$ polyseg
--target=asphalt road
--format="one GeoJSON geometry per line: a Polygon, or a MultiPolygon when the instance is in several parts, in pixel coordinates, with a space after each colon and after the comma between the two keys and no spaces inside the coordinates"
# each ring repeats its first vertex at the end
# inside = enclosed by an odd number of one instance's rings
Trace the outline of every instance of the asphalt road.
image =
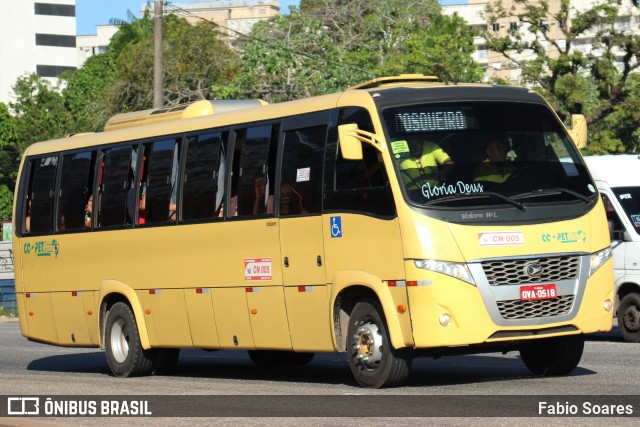
{"type": "MultiPolygon", "coordinates": [[[[415,359],[407,386],[395,389],[369,390],[360,388],[352,377],[345,354],[318,354],[309,365],[293,368],[261,369],[253,365],[245,352],[222,351],[182,350],[176,371],[172,375],[121,379],[110,375],[104,352],[98,349],[64,348],[29,342],[21,336],[18,322],[0,322],[0,396],[55,396],[62,395],[87,396],[148,396],[163,395],[182,396],[180,402],[192,395],[218,397],[222,418],[136,418],[135,425],[353,425],[357,424],[378,425],[513,425],[512,417],[461,418],[459,405],[487,405],[487,411],[501,413],[500,400],[522,396],[526,405],[530,399],[535,406],[544,396],[560,396],[563,400],[573,398],[607,397],[612,403],[634,403],[633,418],[592,417],[576,418],[518,418],[517,425],[566,425],[580,419],[580,425],[636,425],[640,414],[640,368],[640,344],[623,343],[614,327],[613,332],[589,336],[580,366],[570,375],[562,377],[540,377],[530,374],[517,353],[476,355],[415,359]],[[420,418],[416,406],[424,403],[437,405],[439,417],[420,418]],[[317,418],[299,417],[294,406],[310,402],[314,409],[307,414],[317,418]],[[269,418],[255,417],[256,407],[266,411],[269,418]],[[228,411],[239,413],[232,418],[228,411]],[[267,409],[264,399],[272,403],[267,409]],[[396,416],[407,413],[411,418],[396,416]]],[[[1,425],[132,425],[131,418],[0,418],[1,425]]]]}

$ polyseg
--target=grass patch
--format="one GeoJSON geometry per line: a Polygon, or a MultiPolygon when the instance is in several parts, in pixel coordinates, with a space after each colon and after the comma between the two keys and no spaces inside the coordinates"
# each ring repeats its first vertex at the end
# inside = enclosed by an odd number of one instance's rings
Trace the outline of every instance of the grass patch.
{"type": "Polygon", "coordinates": [[[0,306],[0,317],[6,317],[13,318],[17,317],[17,311],[16,309],[12,309],[0,306]]]}

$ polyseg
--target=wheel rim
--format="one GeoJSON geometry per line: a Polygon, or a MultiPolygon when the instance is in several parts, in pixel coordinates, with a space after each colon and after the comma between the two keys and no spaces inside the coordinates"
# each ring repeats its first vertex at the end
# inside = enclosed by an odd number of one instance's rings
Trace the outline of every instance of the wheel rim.
{"type": "Polygon", "coordinates": [[[628,307],[624,314],[623,321],[624,321],[624,325],[627,330],[631,332],[636,332],[640,327],[640,313],[635,305],[631,305],[633,306],[628,307]]]}
{"type": "Polygon", "coordinates": [[[371,371],[377,369],[382,358],[383,353],[382,349],[383,343],[382,335],[377,325],[373,323],[366,323],[357,330],[353,337],[354,341],[353,348],[354,349],[356,362],[360,364],[364,369],[371,371]]]}
{"type": "Polygon", "coordinates": [[[110,339],[111,347],[111,352],[115,360],[119,363],[124,363],[129,353],[129,340],[128,329],[123,319],[119,318],[114,323],[111,329],[110,339]]]}

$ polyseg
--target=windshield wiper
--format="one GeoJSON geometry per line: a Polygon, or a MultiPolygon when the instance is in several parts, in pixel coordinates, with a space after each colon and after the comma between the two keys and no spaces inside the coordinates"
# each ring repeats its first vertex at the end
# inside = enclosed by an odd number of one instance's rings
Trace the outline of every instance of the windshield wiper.
{"type": "Polygon", "coordinates": [[[572,196],[583,201],[589,205],[593,205],[594,200],[590,198],[572,190],[566,188],[562,188],[558,187],[559,188],[537,189],[528,192],[522,193],[512,196],[512,199],[520,199],[530,197],[534,197],[550,195],[557,194],[567,194],[572,196]]]}
{"type": "Polygon", "coordinates": [[[524,212],[526,210],[525,206],[521,203],[517,201],[512,198],[507,197],[499,193],[493,192],[480,192],[478,193],[464,193],[440,198],[426,203],[425,205],[434,205],[444,203],[451,201],[476,198],[489,198],[491,197],[499,199],[512,205],[518,209],[524,212]]]}

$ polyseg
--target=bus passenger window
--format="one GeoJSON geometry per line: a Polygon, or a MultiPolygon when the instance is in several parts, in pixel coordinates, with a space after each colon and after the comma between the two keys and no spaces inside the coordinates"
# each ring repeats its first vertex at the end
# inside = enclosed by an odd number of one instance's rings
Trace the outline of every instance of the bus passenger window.
{"type": "Polygon", "coordinates": [[[186,139],[187,149],[185,161],[185,169],[182,190],[181,220],[188,221],[218,218],[218,213],[221,209],[224,189],[225,167],[224,142],[227,138],[227,132],[216,132],[191,136],[186,139]]]}
{"type": "Polygon", "coordinates": [[[323,125],[285,132],[284,143],[284,149],[280,195],[280,215],[292,215],[321,212],[322,203],[323,159],[326,139],[327,127],[323,125]]]}
{"type": "Polygon", "coordinates": [[[145,223],[151,223],[166,222],[175,221],[176,189],[176,183],[178,163],[178,143],[174,140],[156,141],[151,144],[145,144],[145,155],[144,160],[149,163],[143,169],[142,185],[140,201],[140,213],[144,209],[144,217],[145,223]],[[173,204],[173,210],[170,209],[173,204]]]}
{"type": "Polygon", "coordinates": [[[270,125],[264,125],[237,131],[233,158],[233,166],[231,178],[231,189],[228,216],[248,216],[268,214],[273,213],[273,190],[274,180],[272,175],[275,168],[275,156],[277,152],[276,146],[278,127],[270,125]]]}
{"type": "Polygon", "coordinates": [[[60,231],[78,230],[79,229],[90,228],[90,216],[88,228],[86,226],[86,221],[85,217],[88,209],[87,206],[90,199],[92,200],[93,182],[96,152],[82,152],[73,154],[64,155],[62,159],[61,174],[58,208],[58,218],[57,229],[60,231]]]}
{"type": "Polygon", "coordinates": [[[33,160],[31,163],[31,175],[29,185],[26,214],[24,224],[24,231],[33,234],[47,234],[52,232],[53,222],[53,195],[55,188],[55,181],[58,159],[57,155],[33,160]]]}
{"type": "Polygon", "coordinates": [[[104,167],[101,173],[102,179],[99,191],[99,227],[121,226],[132,223],[136,208],[134,181],[134,175],[136,157],[132,146],[123,146],[104,151],[104,167]]]}

